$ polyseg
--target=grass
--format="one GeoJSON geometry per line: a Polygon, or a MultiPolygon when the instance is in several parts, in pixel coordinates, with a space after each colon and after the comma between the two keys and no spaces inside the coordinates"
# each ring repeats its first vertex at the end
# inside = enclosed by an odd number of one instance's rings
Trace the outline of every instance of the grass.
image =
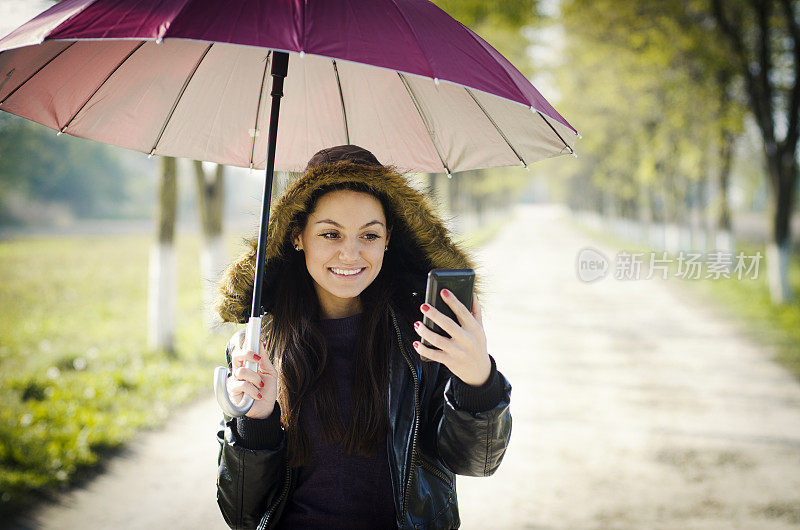
{"type": "MultiPolygon", "coordinates": [[[[120,446],[140,429],[160,425],[170,410],[211,388],[212,368],[224,359],[220,350],[222,339],[203,330],[198,258],[199,238],[180,237],[176,243],[178,274],[178,322],[175,357],[146,349],[146,309],[147,263],[151,236],[112,236],[20,239],[0,242],[0,401],[0,515],[6,515],[26,506],[38,494],[47,494],[82,480],[101,459],[102,454],[120,446]]],[[[232,248],[240,239],[231,237],[229,244],[232,248]]]]}
{"type": "MultiPolygon", "coordinates": [[[[790,261],[789,279],[795,294],[795,299],[787,304],[773,304],[770,297],[767,279],[765,246],[752,242],[736,241],[736,254],[742,252],[748,257],[761,253],[761,259],[756,277],[750,274],[738,279],[732,273],[731,278],[703,279],[707,272],[704,268],[700,279],[684,279],[676,277],[677,265],[674,260],[669,271],[671,284],[692,294],[722,315],[736,323],[740,330],[753,340],[774,348],[776,353],[773,359],[800,380],[800,249],[794,252],[790,261]]],[[[657,250],[656,258],[661,258],[660,250],[623,240],[604,232],[599,232],[573,221],[575,227],[595,239],[616,249],[623,249],[628,252],[644,252],[649,260],[649,252],[657,250]]],[[[643,266],[643,271],[649,264],[643,266]]]]}
{"type": "MultiPolygon", "coordinates": [[[[772,304],[767,283],[766,267],[760,268],[758,278],[746,281],[740,281],[733,279],[723,279],[711,282],[695,282],[699,291],[715,300],[717,310],[736,321],[741,329],[752,338],[774,346],[776,350],[775,360],[800,379],[800,251],[795,251],[790,262],[789,280],[795,294],[795,299],[787,304],[772,304]]],[[[747,255],[753,255],[758,251],[765,257],[765,247],[750,243],[741,243],[739,249],[747,255]]]]}

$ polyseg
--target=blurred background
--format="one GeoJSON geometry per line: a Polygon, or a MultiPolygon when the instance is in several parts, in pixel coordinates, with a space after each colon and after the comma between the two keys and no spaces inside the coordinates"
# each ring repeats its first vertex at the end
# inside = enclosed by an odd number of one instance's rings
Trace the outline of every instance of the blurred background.
{"type": "MultiPolygon", "coordinates": [[[[524,168],[409,175],[412,184],[430,194],[453,233],[476,253],[487,277],[487,336],[499,346],[498,366],[514,385],[514,434],[506,465],[493,478],[463,479],[459,486],[463,528],[800,528],[800,340],[800,217],[797,206],[800,115],[800,3],[795,0],[440,0],[435,3],[483,37],[511,61],[582,135],[576,157],[558,157],[524,168]],[[732,274],[687,277],[684,259],[689,257],[732,274]],[[581,270],[587,247],[598,254],[601,276],[589,279],[581,270]],[[643,273],[634,279],[620,257],[639,254],[643,273]],[[645,278],[653,259],[667,263],[666,274],[645,278]],[[761,267],[736,278],[736,260],[761,267]],[[529,301],[507,305],[520,292],[529,294],[529,301]],[[490,494],[495,509],[478,506],[490,494]]],[[[69,136],[6,113],[0,115],[0,453],[0,525],[12,527],[88,527],[85,510],[107,506],[109,492],[131,493],[124,485],[161,439],[191,445],[194,432],[204,439],[174,474],[201,467],[203,507],[170,522],[170,527],[225,527],[214,503],[216,405],[210,399],[212,367],[222,363],[224,344],[236,327],[219,323],[209,308],[217,275],[257,230],[264,173],[182,159],[160,158],[69,136]],[[174,247],[175,262],[169,269],[155,267],[154,251],[174,247]],[[117,460],[133,462],[130,468],[113,468],[117,460]],[[119,482],[101,482],[117,473],[119,482]]],[[[0,37],[53,4],[38,0],[0,0],[0,37]]],[[[107,519],[102,526],[145,527],[141,504],[129,502],[118,519],[107,519]]],[[[296,174],[279,174],[273,193],[276,198],[296,174]]]]}

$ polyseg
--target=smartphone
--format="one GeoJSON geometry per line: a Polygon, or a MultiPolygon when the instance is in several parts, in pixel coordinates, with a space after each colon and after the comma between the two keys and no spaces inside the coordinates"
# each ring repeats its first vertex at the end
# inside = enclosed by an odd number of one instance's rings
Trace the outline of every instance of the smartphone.
{"type": "MultiPolygon", "coordinates": [[[[475,273],[473,269],[434,269],[428,272],[425,302],[429,305],[434,307],[457,323],[458,319],[450,307],[441,296],[441,289],[449,289],[468,310],[472,311],[472,304],[475,273]]],[[[449,338],[449,334],[443,330],[425,315],[422,324],[435,332],[449,338]]],[[[440,349],[422,339],[423,345],[436,349],[440,349]]],[[[421,355],[423,362],[431,360],[421,355]]]]}

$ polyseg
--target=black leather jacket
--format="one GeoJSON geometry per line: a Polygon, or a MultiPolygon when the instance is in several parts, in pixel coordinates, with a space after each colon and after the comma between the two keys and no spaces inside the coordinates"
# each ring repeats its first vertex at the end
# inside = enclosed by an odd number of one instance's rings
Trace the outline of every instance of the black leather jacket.
{"type": "MultiPolygon", "coordinates": [[[[395,310],[390,310],[397,337],[389,363],[389,406],[390,418],[387,447],[398,528],[431,529],[457,529],[460,524],[456,492],[455,475],[488,476],[494,473],[502,460],[510,438],[512,420],[509,408],[511,385],[498,371],[504,390],[503,399],[491,410],[474,413],[458,409],[452,387],[450,370],[439,363],[422,361],[411,345],[415,335],[410,325],[397,318],[395,310]]],[[[293,491],[296,471],[287,464],[285,431],[277,449],[250,450],[240,444],[234,418],[223,417],[217,437],[220,447],[218,461],[217,500],[225,520],[231,528],[241,529],[248,528],[269,529],[275,527],[293,491]]]]}

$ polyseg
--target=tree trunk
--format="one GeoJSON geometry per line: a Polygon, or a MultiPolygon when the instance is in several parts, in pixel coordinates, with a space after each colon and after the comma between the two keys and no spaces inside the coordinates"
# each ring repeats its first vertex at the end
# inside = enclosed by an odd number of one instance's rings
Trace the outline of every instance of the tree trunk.
{"type": "Polygon", "coordinates": [[[671,167],[663,191],[665,218],[664,242],[665,250],[671,254],[677,254],[681,250],[680,229],[679,223],[681,212],[681,203],[684,197],[679,192],[677,181],[680,177],[675,174],[671,167]]]}
{"type": "Polygon", "coordinates": [[[794,157],[794,152],[787,150],[778,150],[778,152],[768,157],[768,164],[770,176],[770,188],[773,200],[771,209],[772,223],[772,236],[767,248],[766,260],[768,271],[768,280],[771,297],[774,303],[785,304],[793,300],[793,290],[789,277],[789,265],[792,252],[790,223],[792,214],[798,175],[798,167],[794,157]]]}
{"type": "Polygon", "coordinates": [[[222,221],[224,190],[224,177],[225,165],[217,164],[215,173],[210,180],[206,174],[201,161],[194,160],[194,166],[198,197],[198,207],[203,233],[202,246],[200,256],[201,282],[203,309],[203,321],[205,329],[210,330],[217,328],[218,319],[213,309],[217,281],[226,264],[226,258],[222,234],[222,221]]]}
{"type": "Polygon", "coordinates": [[[698,172],[695,179],[691,181],[689,186],[691,199],[690,204],[690,231],[691,237],[690,247],[691,251],[704,254],[708,251],[707,226],[706,220],[707,200],[706,193],[709,167],[710,163],[708,152],[708,146],[702,150],[698,172]]]}
{"type": "Polygon", "coordinates": [[[615,200],[610,184],[606,183],[602,190],[602,208],[603,220],[606,231],[618,237],[616,229],[615,200]]]}
{"type": "Polygon", "coordinates": [[[679,188],[678,197],[676,201],[676,223],[678,234],[678,245],[679,251],[691,252],[691,217],[692,183],[687,176],[681,174],[677,179],[679,183],[679,188]]]}
{"type": "Polygon", "coordinates": [[[638,188],[638,218],[640,234],[638,242],[643,245],[648,246],[654,249],[652,237],[653,213],[653,207],[650,192],[651,187],[649,183],[642,183],[638,188]]]}
{"type": "Polygon", "coordinates": [[[731,172],[735,141],[734,135],[727,131],[722,134],[719,153],[720,165],[718,176],[718,192],[716,202],[716,231],[715,245],[718,250],[730,252],[732,255],[736,253],[735,242],[733,237],[730,207],[728,200],[729,181],[731,172]]]}
{"type": "Polygon", "coordinates": [[[177,204],[177,171],[175,158],[162,156],[159,189],[159,205],[157,215],[157,234],[156,241],[151,248],[149,266],[148,307],[148,344],[150,348],[164,350],[170,357],[175,355],[174,336],[175,338],[177,288],[176,283],[176,265],[174,247],[174,234],[177,204]]]}
{"type": "Polygon", "coordinates": [[[706,235],[704,219],[704,191],[706,184],[705,172],[707,168],[703,163],[700,179],[691,183],[691,198],[690,237],[691,241],[690,245],[690,249],[695,252],[706,253],[706,235]]]}
{"type": "Polygon", "coordinates": [[[426,195],[430,197],[434,197],[436,192],[436,173],[427,173],[425,174],[427,182],[425,191],[426,195]]]}

